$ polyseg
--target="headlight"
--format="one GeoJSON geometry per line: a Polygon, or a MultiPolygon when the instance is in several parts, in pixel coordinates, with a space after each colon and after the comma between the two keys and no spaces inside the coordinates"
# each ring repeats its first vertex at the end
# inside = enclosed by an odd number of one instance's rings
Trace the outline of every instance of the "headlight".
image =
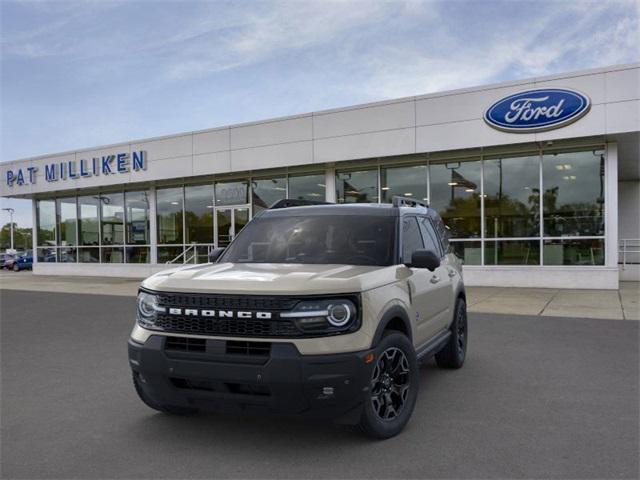
{"type": "Polygon", "coordinates": [[[138,293],[137,302],[137,320],[140,326],[147,329],[161,330],[161,327],[156,326],[157,314],[165,311],[165,308],[158,305],[158,296],[142,291],[138,293]]]}
{"type": "Polygon", "coordinates": [[[279,317],[293,319],[299,329],[307,333],[338,333],[348,331],[352,331],[358,328],[358,318],[356,305],[353,300],[345,298],[337,298],[333,299],[328,299],[305,301],[299,302],[292,311],[281,313],[279,317]]]}

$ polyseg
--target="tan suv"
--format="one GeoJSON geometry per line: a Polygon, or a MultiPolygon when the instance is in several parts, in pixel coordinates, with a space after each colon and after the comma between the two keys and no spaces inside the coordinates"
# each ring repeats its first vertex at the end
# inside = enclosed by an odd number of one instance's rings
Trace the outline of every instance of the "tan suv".
{"type": "Polygon", "coordinates": [[[419,389],[418,362],[434,355],[439,367],[460,369],[465,359],[467,334],[465,294],[458,257],[450,253],[445,225],[435,211],[422,203],[395,196],[393,204],[322,204],[315,202],[284,200],[255,216],[226,249],[213,251],[210,264],[183,267],[153,275],[142,283],[137,300],[137,321],[127,346],[136,390],[146,405],[167,413],[184,414],[203,410],[309,415],[357,425],[372,437],[387,438],[399,433],[412,415],[419,389]]]}

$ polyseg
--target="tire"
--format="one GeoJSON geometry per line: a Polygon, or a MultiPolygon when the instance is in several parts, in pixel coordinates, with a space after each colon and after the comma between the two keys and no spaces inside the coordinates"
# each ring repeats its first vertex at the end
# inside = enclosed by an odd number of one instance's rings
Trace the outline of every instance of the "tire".
{"type": "Polygon", "coordinates": [[[17,265],[19,264],[14,264],[13,267],[13,271],[15,272],[19,272],[20,270],[19,266],[17,265]]]}
{"type": "Polygon", "coordinates": [[[456,303],[454,318],[450,328],[451,335],[447,343],[435,356],[437,365],[441,368],[454,369],[458,369],[463,366],[466,356],[466,352],[468,340],[468,325],[467,318],[466,303],[464,299],[459,298],[456,303]]]}
{"type": "Polygon", "coordinates": [[[419,385],[419,373],[417,360],[414,347],[408,338],[402,333],[395,331],[387,331],[376,348],[375,356],[376,362],[373,369],[369,387],[366,393],[362,414],[358,427],[364,434],[376,439],[387,439],[400,433],[406,425],[412,415],[417,397],[419,385]]]}
{"type": "Polygon", "coordinates": [[[180,407],[159,404],[146,394],[140,384],[140,380],[138,375],[134,373],[133,376],[133,381],[136,392],[141,400],[149,407],[163,413],[173,415],[192,415],[198,412],[198,410],[194,408],[180,407]]]}

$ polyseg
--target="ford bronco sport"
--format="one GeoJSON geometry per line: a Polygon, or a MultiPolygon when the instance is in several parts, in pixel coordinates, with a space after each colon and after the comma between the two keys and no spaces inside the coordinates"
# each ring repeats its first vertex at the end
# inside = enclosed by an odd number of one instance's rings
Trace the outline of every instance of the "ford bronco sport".
{"type": "Polygon", "coordinates": [[[440,368],[461,368],[466,357],[467,335],[465,292],[458,258],[449,251],[446,228],[437,213],[423,203],[395,196],[392,204],[325,204],[287,199],[256,215],[226,249],[212,252],[212,263],[178,268],[156,274],[143,281],[137,299],[137,320],[128,343],[129,359],[136,391],[147,406],[166,413],[182,414],[205,410],[298,414],[332,419],[359,426],[368,436],[385,439],[399,433],[412,415],[419,389],[418,361],[434,356],[440,368]]]}

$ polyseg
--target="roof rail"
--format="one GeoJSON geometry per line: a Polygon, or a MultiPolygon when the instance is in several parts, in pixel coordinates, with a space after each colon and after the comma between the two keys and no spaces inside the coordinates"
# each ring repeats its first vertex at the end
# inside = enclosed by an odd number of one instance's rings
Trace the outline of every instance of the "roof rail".
{"type": "Polygon", "coordinates": [[[427,202],[419,200],[401,196],[392,196],[392,203],[393,207],[420,207],[429,208],[429,204],[427,202]]]}
{"type": "Polygon", "coordinates": [[[326,205],[331,204],[330,202],[309,200],[299,199],[284,199],[277,201],[268,208],[270,209],[279,209],[293,207],[303,206],[322,205],[326,205]]]}

